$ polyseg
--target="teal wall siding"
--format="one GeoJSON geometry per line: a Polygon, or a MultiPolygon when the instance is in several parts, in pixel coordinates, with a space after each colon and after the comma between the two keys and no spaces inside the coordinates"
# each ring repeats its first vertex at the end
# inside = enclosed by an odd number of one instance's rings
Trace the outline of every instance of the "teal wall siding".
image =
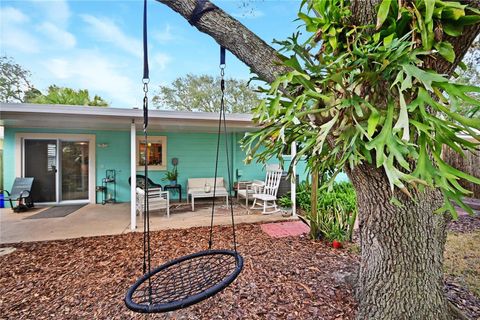
{"type": "MultiPolygon", "coordinates": [[[[61,134],[94,134],[96,138],[96,185],[100,185],[107,169],[115,169],[117,174],[117,202],[130,202],[130,188],[128,182],[130,175],[130,131],[124,131],[33,129],[29,128],[5,128],[4,157],[4,180],[6,189],[10,189],[15,177],[15,133],[58,133],[61,139],[61,134]],[[99,144],[108,144],[105,148],[98,147],[99,144]]],[[[215,173],[215,160],[217,137],[215,133],[176,133],[150,132],[149,136],[167,136],[167,169],[172,170],[171,158],[179,158],[178,170],[179,174],[178,183],[182,185],[183,198],[186,198],[187,178],[213,177],[215,173]]],[[[233,174],[233,181],[257,179],[263,180],[265,176],[264,165],[256,163],[247,165],[244,163],[245,153],[240,147],[239,142],[243,134],[238,133],[226,135],[229,154],[229,160],[233,174]]],[[[221,137],[218,168],[218,176],[222,176],[227,183],[227,159],[225,151],[225,136],[221,137]]],[[[166,171],[149,171],[149,176],[153,181],[165,186],[169,181],[161,181],[165,176],[166,171]]],[[[297,172],[300,176],[300,181],[304,180],[306,176],[304,163],[300,163],[297,167],[297,172]]],[[[97,193],[97,202],[101,202],[101,195],[97,193]]],[[[268,163],[279,163],[274,158],[268,163]]],[[[285,168],[289,164],[289,160],[285,160],[285,168]]],[[[172,198],[177,199],[178,195],[172,194],[172,198]]],[[[137,132],[137,136],[141,136],[142,132],[137,132]]],[[[138,170],[138,174],[144,173],[138,170]]]]}
{"type": "MultiPolygon", "coordinates": [[[[57,133],[61,139],[61,133],[68,134],[94,134],[96,137],[96,144],[103,143],[109,144],[107,148],[102,148],[96,147],[96,185],[101,185],[102,178],[104,178],[106,169],[115,169],[117,172],[117,197],[118,201],[123,202],[130,200],[130,191],[128,182],[128,178],[130,174],[130,136],[129,132],[123,131],[84,130],[66,130],[44,129],[20,128],[5,128],[4,171],[4,178],[6,190],[10,189],[15,178],[15,137],[16,133],[57,133]]],[[[97,193],[97,201],[101,202],[101,195],[97,193]]]]}
{"type": "MultiPolygon", "coordinates": [[[[3,162],[3,180],[4,186],[3,184],[4,189],[10,191],[14,181],[15,177],[15,165],[14,161],[15,141],[15,134],[10,129],[4,129],[4,139],[3,162]]],[[[8,202],[5,202],[5,206],[8,206],[8,202]]]]}
{"type": "MultiPolygon", "coordinates": [[[[254,159],[250,164],[246,165],[244,161],[246,157],[245,151],[241,147],[239,142],[243,138],[244,134],[240,133],[237,133],[236,136],[237,143],[236,148],[236,162],[238,171],[242,175],[237,179],[242,180],[249,180],[256,179],[263,180],[265,177],[264,165],[257,163],[254,159]]],[[[299,177],[299,181],[303,181],[306,180],[308,174],[306,171],[306,161],[301,160],[297,163],[296,172],[299,177]]],[[[290,166],[291,160],[291,155],[285,155],[283,161],[283,167],[286,172],[290,166]]],[[[278,164],[279,162],[277,158],[273,158],[268,160],[267,164],[278,164]]]]}
{"type": "MultiPolygon", "coordinates": [[[[206,133],[172,133],[152,132],[150,136],[167,136],[167,170],[172,170],[173,166],[171,162],[172,158],[178,158],[178,183],[182,185],[183,198],[186,198],[187,179],[191,178],[214,177],[217,139],[216,134],[206,133]]],[[[227,166],[224,135],[222,136],[218,167],[218,176],[224,177],[227,184],[227,166]]],[[[169,184],[169,181],[161,181],[165,176],[166,171],[149,171],[149,177],[156,183],[163,185],[169,184]]],[[[231,158],[231,142],[228,140],[229,144],[230,160],[231,158]]],[[[172,195],[172,198],[177,198],[179,195],[172,195]]],[[[143,170],[136,173],[142,174],[143,170]]]]}
{"type": "MultiPolygon", "coordinates": [[[[96,148],[96,185],[98,186],[102,185],[102,180],[106,175],[106,170],[112,169],[116,170],[116,187],[117,191],[116,198],[118,202],[126,202],[130,201],[130,187],[128,181],[130,174],[130,131],[95,131],[97,147],[96,148]],[[98,145],[103,143],[109,145],[104,148],[98,147],[98,145]]],[[[97,193],[97,202],[101,204],[101,193],[97,193]]],[[[110,183],[107,190],[108,194],[112,192],[112,185],[110,183]]]]}

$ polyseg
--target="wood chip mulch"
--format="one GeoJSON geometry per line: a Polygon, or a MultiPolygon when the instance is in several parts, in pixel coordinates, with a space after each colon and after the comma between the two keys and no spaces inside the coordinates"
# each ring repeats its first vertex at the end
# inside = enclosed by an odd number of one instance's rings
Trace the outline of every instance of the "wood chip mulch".
{"type": "MultiPolygon", "coordinates": [[[[355,319],[356,304],[350,287],[336,279],[338,274],[351,272],[358,263],[358,257],[343,250],[335,250],[320,242],[311,241],[305,237],[271,238],[262,232],[259,225],[238,225],[237,230],[238,248],[244,258],[244,269],[235,282],[219,294],[201,303],[183,310],[147,317],[129,311],[122,302],[126,291],[141,274],[142,258],[142,233],[132,233],[116,236],[108,236],[8,245],[17,248],[15,252],[0,257],[0,318],[11,319],[217,319],[355,319]]],[[[169,230],[152,232],[152,266],[156,266],[169,259],[207,248],[209,228],[193,228],[186,230],[169,230]]],[[[215,247],[231,248],[231,229],[227,227],[215,227],[215,247]]]]}
{"type": "MultiPolygon", "coordinates": [[[[1,245],[5,247],[14,247],[16,251],[0,257],[0,319],[146,319],[146,317],[129,311],[122,302],[126,291],[141,274],[143,234],[139,233],[129,233],[124,235],[83,238],[67,240],[1,245]]],[[[260,225],[237,225],[238,248],[244,258],[244,268],[238,279],[221,293],[201,303],[183,310],[147,317],[156,319],[355,319],[356,307],[351,288],[341,279],[341,275],[351,273],[358,265],[359,257],[344,250],[335,250],[323,243],[311,241],[305,236],[300,237],[272,238],[261,231],[260,225]]],[[[158,265],[172,258],[205,249],[208,242],[208,228],[193,228],[185,230],[166,230],[151,233],[152,249],[152,266],[158,265]]],[[[480,316],[479,300],[450,278],[446,278],[445,291],[448,298],[468,316],[474,319],[480,316]]],[[[458,221],[449,223],[449,231],[464,232],[480,229],[479,217],[461,216],[458,221]]],[[[231,248],[231,229],[227,227],[215,227],[215,247],[231,248]]]]}
{"type": "Polygon", "coordinates": [[[454,304],[462,313],[470,319],[480,319],[480,298],[476,297],[475,295],[459,283],[458,280],[451,276],[446,276],[444,290],[448,300],[454,304]]]}
{"type": "Polygon", "coordinates": [[[469,232],[471,232],[480,229],[480,212],[476,211],[474,211],[474,215],[463,215],[459,216],[457,220],[451,220],[448,225],[448,230],[452,232],[464,233],[469,232]]]}

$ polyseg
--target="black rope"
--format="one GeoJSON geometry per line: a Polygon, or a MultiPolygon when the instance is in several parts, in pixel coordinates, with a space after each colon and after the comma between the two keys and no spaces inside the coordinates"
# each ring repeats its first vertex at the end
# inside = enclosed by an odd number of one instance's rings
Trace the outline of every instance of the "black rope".
{"type": "MultiPolygon", "coordinates": [[[[149,274],[151,270],[150,243],[150,230],[149,207],[149,199],[148,194],[149,190],[148,181],[148,154],[149,150],[148,141],[148,134],[147,130],[148,126],[148,89],[149,79],[148,56],[147,22],[147,0],[144,0],[143,31],[143,45],[144,61],[143,80],[142,78],[144,95],[143,102],[143,122],[144,144],[145,144],[144,151],[144,169],[145,173],[144,188],[144,206],[143,210],[144,220],[144,229],[143,250],[144,248],[143,273],[145,274],[148,269],[149,274]]],[[[149,301],[151,304],[152,289],[150,277],[148,280],[149,301]]]]}
{"type": "Polygon", "coordinates": [[[221,91],[221,100],[219,116],[219,121],[217,137],[217,144],[215,168],[214,188],[212,204],[211,219],[209,243],[209,249],[212,249],[213,237],[213,226],[215,206],[216,187],[218,171],[218,166],[219,150],[222,127],[222,119],[223,121],[223,128],[225,139],[225,146],[227,166],[227,182],[229,186],[228,198],[230,207],[232,226],[233,239],[234,251],[237,252],[235,225],[234,218],[233,203],[231,197],[233,174],[230,165],[230,158],[228,150],[228,145],[226,121],[225,94],[225,81],[224,76],[226,50],[222,45],[220,48],[220,61],[221,79],[220,83],[221,91]]]}
{"type": "Polygon", "coordinates": [[[213,6],[210,2],[208,7],[205,7],[206,3],[206,0],[197,0],[196,5],[188,21],[192,26],[196,25],[196,24],[206,12],[213,11],[217,7],[213,6]]]}
{"type": "Polygon", "coordinates": [[[144,65],[143,74],[143,79],[149,79],[149,73],[148,56],[148,52],[147,31],[147,2],[148,1],[144,0],[144,4],[143,23],[143,44],[144,62],[143,67],[144,65]]]}
{"type": "MultiPolygon", "coordinates": [[[[220,111],[219,116],[218,129],[217,138],[216,157],[215,166],[214,183],[213,198],[212,202],[211,219],[210,229],[209,244],[209,249],[213,248],[212,247],[213,241],[213,227],[214,217],[215,205],[216,191],[216,187],[218,171],[219,148],[220,146],[221,132],[222,114],[220,111]]],[[[222,98],[223,100],[223,96],[222,94],[222,98]]]]}
{"type": "MultiPolygon", "coordinates": [[[[224,82],[225,84],[224,75],[224,69],[222,69],[222,73],[221,86],[222,90],[221,103],[221,114],[223,114],[223,122],[225,137],[225,145],[227,165],[227,172],[228,180],[227,182],[230,187],[228,196],[230,205],[230,209],[232,226],[232,232],[234,248],[235,253],[237,251],[236,244],[236,237],[234,217],[233,204],[231,197],[232,186],[233,178],[233,173],[230,166],[230,160],[228,148],[227,130],[226,123],[226,112],[224,103],[225,87],[224,82]]],[[[222,46],[223,52],[225,50],[222,46]]],[[[234,147],[236,146],[232,146],[232,148],[234,147]]],[[[232,152],[233,154],[233,149],[232,152]]]]}

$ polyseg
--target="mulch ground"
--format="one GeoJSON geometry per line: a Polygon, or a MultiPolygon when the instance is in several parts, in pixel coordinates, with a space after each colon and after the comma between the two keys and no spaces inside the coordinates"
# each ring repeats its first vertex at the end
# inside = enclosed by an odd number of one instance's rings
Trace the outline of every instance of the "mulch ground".
{"type": "MultiPolygon", "coordinates": [[[[22,244],[13,244],[17,251],[0,257],[0,319],[144,319],[147,317],[128,311],[123,302],[124,295],[131,284],[141,275],[142,257],[142,233],[131,233],[117,236],[107,236],[22,244]]],[[[313,242],[304,237],[271,238],[262,232],[259,225],[239,225],[237,229],[238,248],[244,258],[244,269],[235,282],[218,295],[192,307],[164,315],[156,315],[148,318],[156,319],[354,319],[356,306],[351,289],[345,284],[335,280],[337,275],[350,272],[358,263],[358,258],[344,250],[335,250],[320,242],[313,242]]],[[[186,230],[167,230],[152,233],[152,265],[158,265],[169,259],[207,248],[208,228],[193,228],[186,230]]],[[[215,247],[230,247],[231,228],[217,226],[215,247]]]]}
{"type": "Polygon", "coordinates": [[[470,232],[480,229],[480,212],[478,211],[474,211],[474,215],[462,215],[456,220],[451,220],[448,225],[448,227],[449,231],[453,232],[457,232],[461,233],[470,232]]]}
{"type": "MultiPolygon", "coordinates": [[[[0,319],[7,319],[229,319],[355,319],[356,307],[351,288],[345,282],[341,275],[348,274],[358,266],[358,256],[345,250],[335,250],[323,243],[311,241],[304,236],[297,237],[273,238],[261,231],[260,225],[238,225],[237,230],[238,248],[244,258],[244,269],[235,282],[219,294],[201,303],[186,309],[165,314],[146,316],[133,313],[124,306],[123,299],[128,288],[141,275],[142,259],[142,233],[132,233],[115,236],[108,236],[8,245],[15,247],[16,251],[0,257],[0,319]]],[[[169,230],[152,232],[152,265],[156,266],[174,257],[206,249],[209,228],[193,228],[186,230],[169,230]]],[[[455,279],[447,278],[445,289],[448,298],[472,319],[480,318],[480,300],[456,283],[455,279]]],[[[464,232],[478,229],[478,217],[460,217],[458,221],[450,224],[450,229],[464,232]]],[[[231,248],[231,229],[227,227],[215,227],[215,247],[231,248]]]]}
{"type": "MultiPolygon", "coordinates": [[[[464,315],[471,319],[480,319],[480,297],[476,296],[465,287],[465,285],[461,279],[451,276],[446,276],[444,290],[449,301],[450,301],[461,310],[464,315]]],[[[476,210],[474,215],[460,215],[457,220],[453,220],[449,222],[448,227],[449,232],[458,233],[466,233],[475,232],[480,229],[480,213],[476,210]]]]}

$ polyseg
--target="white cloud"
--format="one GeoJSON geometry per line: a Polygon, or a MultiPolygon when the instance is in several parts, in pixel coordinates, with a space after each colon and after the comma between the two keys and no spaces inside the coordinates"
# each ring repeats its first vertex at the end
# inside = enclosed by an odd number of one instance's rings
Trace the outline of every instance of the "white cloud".
{"type": "Polygon", "coordinates": [[[154,33],[153,36],[155,39],[161,43],[169,42],[170,41],[174,39],[174,37],[171,30],[171,26],[168,24],[167,23],[164,30],[157,32],[154,33]]]}
{"type": "Polygon", "coordinates": [[[161,70],[164,70],[167,66],[167,64],[171,61],[171,57],[168,55],[164,53],[158,53],[153,56],[153,61],[156,66],[161,70]]]}
{"type": "Polygon", "coordinates": [[[31,33],[26,31],[26,25],[29,21],[29,17],[19,10],[11,7],[1,7],[0,12],[1,29],[2,29],[0,41],[2,44],[2,49],[6,49],[17,50],[21,52],[34,53],[39,51],[39,44],[36,38],[31,33]]]}
{"type": "Polygon", "coordinates": [[[58,58],[53,58],[55,59],[51,59],[44,65],[48,66],[48,68],[54,77],[58,79],[67,79],[72,76],[72,72],[69,68],[69,63],[67,60],[58,58]]]}
{"type": "Polygon", "coordinates": [[[37,28],[43,33],[52,40],[53,40],[54,44],[64,48],[69,49],[75,47],[76,42],[76,38],[70,33],[66,31],[61,29],[53,23],[48,22],[44,22],[37,28]]]}
{"type": "Polygon", "coordinates": [[[70,19],[71,14],[69,6],[66,0],[44,1],[46,0],[32,0],[33,4],[34,3],[42,10],[44,19],[48,21],[53,22],[58,25],[65,27],[70,19]]]}
{"type": "Polygon", "coordinates": [[[0,7],[0,17],[2,28],[9,25],[10,24],[19,24],[24,23],[29,21],[29,18],[24,13],[17,9],[12,7],[0,7]]]}
{"type": "Polygon", "coordinates": [[[44,62],[44,66],[50,71],[51,75],[44,76],[53,80],[53,83],[79,89],[88,89],[91,95],[97,94],[111,103],[113,107],[130,107],[136,104],[137,100],[135,93],[141,91],[141,86],[135,83],[125,74],[123,65],[113,62],[112,59],[96,52],[86,51],[88,52],[82,52],[66,58],[54,58],[44,62]]]}
{"type": "Polygon", "coordinates": [[[87,24],[91,30],[91,33],[100,40],[106,42],[110,43],[138,57],[142,57],[142,43],[138,40],[123,33],[123,31],[111,20],[107,18],[103,18],[101,19],[91,15],[82,15],[82,18],[87,24]]]}

